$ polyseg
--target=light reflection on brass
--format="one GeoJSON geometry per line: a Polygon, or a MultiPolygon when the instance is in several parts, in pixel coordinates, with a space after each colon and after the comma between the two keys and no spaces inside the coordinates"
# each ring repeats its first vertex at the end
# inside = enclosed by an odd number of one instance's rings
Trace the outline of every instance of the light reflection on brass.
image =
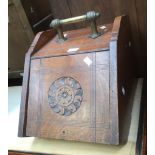
{"type": "Polygon", "coordinates": [[[85,21],[86,21],[90,22],[91,29],[91,33],[90,37],[94,39],[101,35],[101,34],[102,33],[98,32],[96,24],[96,19],[101,15],[97,12],[93,11],[90,11],[88,12],[84,15],[79,16],[65,19],[59,20],[61,19],[55,19],[50,23],[50,27],[52,27],[57,30],[58,36],[58,42],[60,43],[68,39],[65,37],[64,37],[63,33],[62,26],[65,25],[69,24],[74,23],[85,21]]]}

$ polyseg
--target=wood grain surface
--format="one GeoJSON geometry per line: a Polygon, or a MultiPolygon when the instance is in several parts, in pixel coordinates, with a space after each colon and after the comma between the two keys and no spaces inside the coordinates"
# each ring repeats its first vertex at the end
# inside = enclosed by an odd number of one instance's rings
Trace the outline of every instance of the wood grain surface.
{"type": "Polygon", "coordinates": [[[34,52],[35,52],[45,44],[55,35],[55,31],[52,30],[52,31],[41,32],[37,34],[28,51],[25,58],[24,70],[24,74],[23,81],[22,90],[21,101],[20,110],[19,125],[18,136],[26,136],[26,132],[25,127],[26,129],[26,125],[27,119],[26,121],[27,113],[27,108],[28,104],[27,102],[28,98],[28,94],[29,90],[28,91],[29,81],[30,64],[30,58],[33,53],[34,52]]]}
{"type": "Polygon", "coordinates": [[[12,0],[14,1],[9,1],[8,10],[8,16],[9,20],[8,25],[8,49],[9,47],[8,54],[8,59],[9,61],[8,66],[8,70],[9,78],[20,78],[20,74],[23,70],[25,54],[27,51],[31,43],[34,38],[34,35],[31,28],[25,13],[23,10],[23,8],[19,0],[12,0]]]}
{"type": "Polygon", "coordinates": [[[25,153],[17,152],[13,151],[15,152],[10,151],[9,150],[8,155],[34,155],[30,153],[25,153]]]}
{"type": "Polygon", "coordinates": [[[57,43],[58,36],[57,35],[51,40],[42,48],[36,53],[33,54],[32,59],[49,56],[55,56],[66,55],[88,52],[95,51],[105,50],[109,49],[109,42],[111,38],[111,32],[112,26],[113,25],[109,24],[104,26],[107,28],[103,29],[99,28],[103,26],[103,25],[98,27],[99,32],[101,32],[104,34],[99,37],[95,39],[90,38],[89,36],[91,33],[91,29],[89,28],[85,28],[77,30],[67,31],[63,33],[67,35],[66,37],[68,38],[67,41],[66,41],[62,43],[57,43]],[[71,48],[78,48],[78,50],[74,52],[75,51],[68,52],[69,49],[73,49],[71,48]]]}
{"type": "Polygon", "coordinates": [[[69,40],[60,44],[56,40],[57,36],[53,30],[46,31],[37,35],[32,44],[26,58],[23,87],[21,108],[19,128],[19,136],[32,136],[46,138],[62,139],[97,143],[114,144],[116,145],[121,143],[121,134],[122,136],[121,124],[124,124],[124,118],[126,113],[131,89],[128,85],[132,86],[130,82],[134,76],[131,61],[133,62],[134,58],[132,55],[132,44],[130,38],[130,31],[128,19],[126,16],[120,16],[114,19],[114,23],[106,25],[106,30],[103,35],[95,39],[89,38],[89,28],[70,31],[67,32],[69,40]],[[83,93],[79,92],[79,84],[81,88],[83,93]],[[66,105],[61,105],[59,100],[67,100],[60,102],[66,105]],[[59,81],[60,78],[67,79],[63,81],[59,81]],[[49,102],[49,92],[52,96],[49,102]],[[77,100],[78,102],[78,109],[74,110],[77,106],[77,100]],[[67,99],[64,95],[67,91],[67,99]],[[75,51],[71,49],[79,48],[75,51]],[[82,99],[77,99],[80,95],[82,99]],[[53,86],[53,83],[57,83],[58,84],[53,86]],[[52,102],[52,108],[50,103],[52,102]],[[77,82],[79,83],[77,87],[77,82]]]}
{"type": "MultiPolygon", "coordinates": [[[[92,10],[99,11],[101,14],[100,18],[97,21],[98,25],[112,22],[116,16],[119,16],[123,14],[129,16],[130,23],[131,27],[131,36],[135,58],[136,58],[138,69],[137,75],[140,76],[146,76],[146,71],[147,45],[147,41],[146,43],[147,37],[147,1],[145,0],[111,0],[109,1],[101,0],[55,0],[50,0],[51,8],[54,18],[62,18],[60,19],[72,17],[80,15],[85,14],[85,12],[92,10]]],[[[69,25],[69,30],[84,27],[89,24],[85,23],[79,23],[81,24],[76,25],[78,24],[69,25]]],[[[68,26],[66,26],[65,29],[68,29],[68,26]]]]}

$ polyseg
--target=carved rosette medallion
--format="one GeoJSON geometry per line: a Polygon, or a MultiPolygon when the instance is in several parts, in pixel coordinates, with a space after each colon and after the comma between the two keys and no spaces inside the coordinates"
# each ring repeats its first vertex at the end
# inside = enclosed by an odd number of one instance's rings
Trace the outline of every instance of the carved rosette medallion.
{"type": "Polygon", "coordinates": [[[73,78],[71,77],[62,77],[54,81],[51,85],[49,89],[48,96],[48,101],[50,106],[54,112],[59,114],[61,115],[68,116],[72,114],[78,110],[81,104],[83,96],[83,91],[81,87],[79,82],[73,78]]]}

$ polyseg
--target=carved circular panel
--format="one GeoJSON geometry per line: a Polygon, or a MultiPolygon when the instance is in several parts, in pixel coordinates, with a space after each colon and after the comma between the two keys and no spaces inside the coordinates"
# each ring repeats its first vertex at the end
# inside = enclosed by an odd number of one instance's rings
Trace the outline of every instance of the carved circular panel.
{"type": "Polygon", "coordinates": [[[79,82],[73,78],[71,77],[61,77],[53,82],[49,89],[48,96],[48,100],[49,104],[53,111],[61,115],[68,116],[72,114],[78,110],[81,104],[83,95],[83,91],[81,87],[79,82]]]}

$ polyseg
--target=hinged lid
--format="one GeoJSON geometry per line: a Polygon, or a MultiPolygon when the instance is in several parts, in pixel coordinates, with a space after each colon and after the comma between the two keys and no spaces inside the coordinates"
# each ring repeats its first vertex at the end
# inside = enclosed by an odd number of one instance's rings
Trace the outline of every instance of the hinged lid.
{"type": "Polygon", "coordinates": [[[77,30],[67,31],[63,34],[69,38],[64,42],[60,43],[57,42],[58,36],[59,35],[57,35],[46,44],[36,53],[32,56],[32,59],[39,58],[55,56],[67,55],[72,54],[84,53],[98,51],[104,50],[108,50],[109,48],[109,44],[111,37],[112,28],[112,24],[110,24],[106,25],[98,26],[98,31],[102,32],[104,34],[94,39],[88,37],[88,36],[90,33],[90,28],[85,28],[77,30]]]}

